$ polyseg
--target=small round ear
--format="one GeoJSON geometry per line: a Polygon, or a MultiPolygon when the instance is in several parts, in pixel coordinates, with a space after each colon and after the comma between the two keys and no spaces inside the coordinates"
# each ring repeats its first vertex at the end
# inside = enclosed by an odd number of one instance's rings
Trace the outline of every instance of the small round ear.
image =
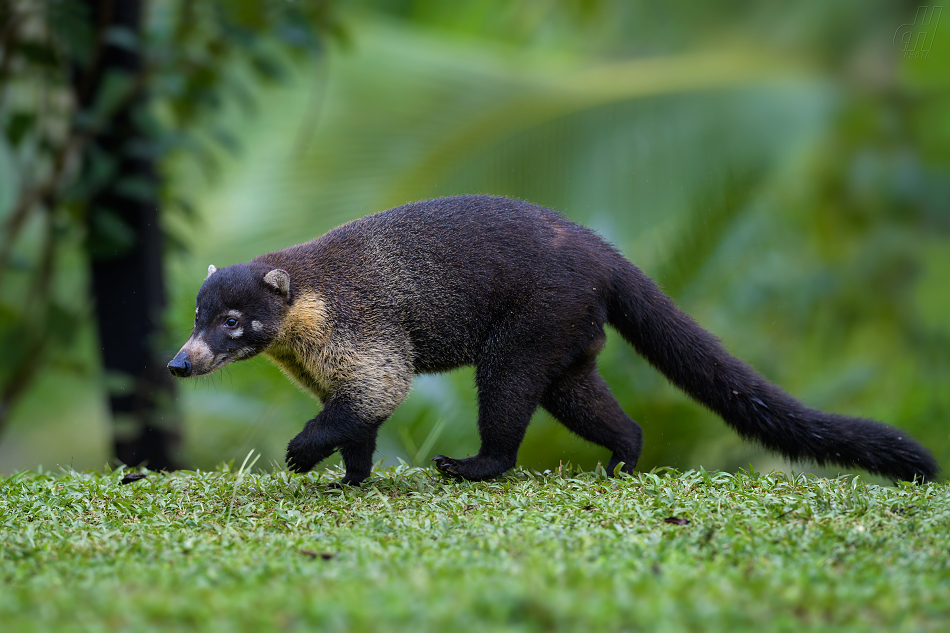
{"type": "Polygon", "coordinates": [[[207,274],[206,279],[215,273],[218,269],[213,265],[209,265],[207,274]]]}
{"type": "Polygon", "coordinates": [[[263,281],[269,286],[285,297],[289,297],[290,289],[290,277],[287,271],[278,268],[270,271],[263,277],[263,281]]]}

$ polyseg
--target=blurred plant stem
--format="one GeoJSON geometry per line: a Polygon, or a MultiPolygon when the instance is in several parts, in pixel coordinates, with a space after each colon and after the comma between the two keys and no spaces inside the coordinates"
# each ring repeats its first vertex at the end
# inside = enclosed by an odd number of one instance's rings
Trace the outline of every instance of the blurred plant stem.
{"type": "Polygon", "coordinates": [[[87,16],[95,34],[91,66],[73,74],[72,83],[79,111],[93,111],[99,106],[109,81],[122,76],[128,97],[112,110],[108,126],[100,126],[91,134],[80,163],[91,170],[98,155],[111,157],[111,177],[87,200],[87,224],[95,229],[86,244],[90,267],[91,286],[103,368],[107,375],[122,376],[121,382],[110,384],[109,402],[114,424],[114,456],[120,463],[131,465],[146,463],[151,470],[177,469],[180,465],[180,418],[173,406],[175,387],[153,342],[161,329],[166,294],[163,264],[163,236],[159,221],[160,198],[155,154],[134,150],[151,144],[148,128],[140,123],[149,98],[142,89],[147,71],[140,46],[123,47],[111,44],[107,38],[111,33],[123,33],[131,41],[142,41],[142,0],[111,2],[84,0],[87,16]],[[124,235],[107,241],[97,240],[97,228],[111,224],[128,229],[124,235]]]}

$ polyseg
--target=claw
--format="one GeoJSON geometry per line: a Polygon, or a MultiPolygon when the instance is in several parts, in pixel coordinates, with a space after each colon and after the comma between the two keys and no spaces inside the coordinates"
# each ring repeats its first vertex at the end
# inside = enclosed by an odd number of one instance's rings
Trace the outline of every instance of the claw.
{"type": "Polygon", "coordinates": [[[290,470],[295,473],[302,474],[307,472],[311,469],[305,467],[294,460],[288,456],[286,460],[287,465],[290,470]]]}
{"type": "Polygon", "coordinates": [[[451,467],[454,460],[442,455],[438,455],[431,460],[436,463],[437,469],[446,474],[456,476],[459,474],[451,467]]]}

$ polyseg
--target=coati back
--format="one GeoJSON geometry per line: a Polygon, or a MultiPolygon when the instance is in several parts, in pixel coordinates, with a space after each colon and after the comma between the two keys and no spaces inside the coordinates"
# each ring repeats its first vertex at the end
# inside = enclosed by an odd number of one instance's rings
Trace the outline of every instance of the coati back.
{"type": "Polygon", "coordinates": [[[486,196],[460,196],[413,203],[350,222],[315,240],[218,270],[212,266],[198,294],[195,330],[168,368],[176,376],[203,375],[233,361],[264,353],[293,380],[324,403],[321,412],[288,444],[287,463],[295,472],[306,472],[339,449],[346,467],[344,484],[358,484],[370,474],[378,429],[408,394],[414,375],[474,364],[478,392],[480,452],[467,459],[434,458],[442,471],[471,481],[495,477],[513,467],[529,421],[539,404],[577,435],[613,451],[607,471],[633,472],[642,449],[641,428],[622,411],[596,370],[596,357],[605,343],[604,323],[614,326],[649,362],[692,397],[718,414],[744,437],[791,458],[858,467],[896,479],[932,478],[938,470],[932,455],[906,434],[878,422],[810,410],[724,350],[717,339],[676,307],[657,285],[596,234],[554,212],[518,200],[486,196]]]}

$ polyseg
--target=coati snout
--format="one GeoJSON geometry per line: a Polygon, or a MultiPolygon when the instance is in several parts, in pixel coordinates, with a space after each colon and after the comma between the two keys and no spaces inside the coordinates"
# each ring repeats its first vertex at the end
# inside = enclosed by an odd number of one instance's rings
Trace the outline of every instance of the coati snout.
{"type": "Polygon", "coordinates": [[[741,435],[793,459],[854,466],[898,479],[932,478],[938,470],[932,455],[905,433],[875,421],[822,412],[803,405],[722,348],[718,340],[677,307],[654,282],[596,234],[556,213],[521,201],[489,196],[461,196],[413,203],[345,224],[318,239],[219,270],[212,266],[198,294],[194,332],[168,367],[174,376],[204,375],[230,362],[264,353],[289,377],[323,403],[323,408],[287,446],[287,463],[295,472],[306,472],[339,449],[347,469],[342,483],[357,484],[370,475],[378,429],[408,394],[414,375],[474,364],[481,446],[477,455],[463,459],[437,456],[435,465],[449,475],[471,480],[496,477],[514,465],[532,413],[541,406],[577,435],[612,451],[607,471],[632,472],[642,451],[642,429],[621,409],[597,371],[596,359],[605,338],[604,325],[611,325],[670,381],[720,416],[741,435]]]}
{"type": "Polygon", "coordinates": [[[192,373],[192,366],[188,351],[182,350],[176,356],[173,360],[168,363],[167,367],[172,375],[178,377],[189,377],[192,373]]]}

